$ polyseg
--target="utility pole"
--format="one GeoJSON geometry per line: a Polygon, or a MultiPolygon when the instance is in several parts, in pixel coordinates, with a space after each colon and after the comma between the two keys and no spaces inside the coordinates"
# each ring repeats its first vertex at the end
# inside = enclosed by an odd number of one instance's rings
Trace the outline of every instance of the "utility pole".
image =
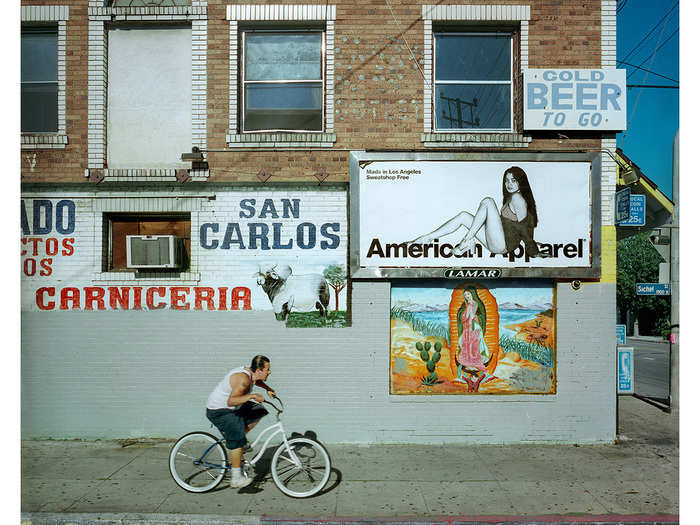
{"type": "Polygon", "coordinates": [[[679,291],[679,212],[680,207],[679,198],[679,132],[677,131],[674,140],[672,175],[672,196],[674,204],[674,210],[671,228],[670,265],[671,303],[670,367],[670,407],[672,413],[677,413],[679,409],[679,311],[680,302],[679,291]]]}

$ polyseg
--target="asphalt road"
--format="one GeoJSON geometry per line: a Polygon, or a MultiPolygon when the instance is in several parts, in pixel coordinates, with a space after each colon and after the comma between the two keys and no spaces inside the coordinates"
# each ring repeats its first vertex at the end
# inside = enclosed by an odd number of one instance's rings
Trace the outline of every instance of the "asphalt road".
{"type": "Polygon", "coordinates": [[[669,343],[652,341],[628,337],[627,346],[634,347],[634,371],[635,393],[642,396],[659,399],[664,399],[668,397],[669,381],[669,343]]]}

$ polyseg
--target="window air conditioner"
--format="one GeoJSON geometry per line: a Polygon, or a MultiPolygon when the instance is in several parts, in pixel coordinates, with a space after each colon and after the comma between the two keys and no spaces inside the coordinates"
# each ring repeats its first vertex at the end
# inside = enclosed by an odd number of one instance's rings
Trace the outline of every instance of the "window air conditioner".
{"type": "Polygon", "coordinates": [[[139,269],[179,268],[182,263],[184,248],[182,239],[172,235],[156,235],[152,236],[126,235],[127,267],[139,269]]]}

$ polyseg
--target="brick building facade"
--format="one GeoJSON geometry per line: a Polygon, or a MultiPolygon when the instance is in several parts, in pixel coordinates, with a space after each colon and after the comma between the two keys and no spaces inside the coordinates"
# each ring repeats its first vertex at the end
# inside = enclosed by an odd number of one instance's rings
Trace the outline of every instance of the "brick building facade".
{"type": "MultiPolygon", "coordinates": [[[[289,401],[291,426],[309,426],[326,441],[421,442],[612,441],[615,433],[615,235],[612,206],[616,176],[614,131],[524,129],[525,69],[611,70],[615,68],[615,1],[546,0],[421,4],[396,0],[299,4],[221,2],[217,0],[134,2],[91,0],[50,1],[22,0],[23,36],[48,30],[57,61],[51,68],[56,127],[22,131],[22,431],[26,437],[172,437],[204,424],[203,405],[209,390],[226,370],[261,352],[272,358],[277,391],[289,401]],[[592,159],[591,255],[592,267],[582,273],[582,286],[570,286],[576,271],[514,272],[520,281],[502,281],[507,286],[551,289],[551,380],[545,388],[504,386],[506,396],[484,385],[475,392],[414,390],[403,396],[393,386],[402,369],[392,356],[394,289],[412,282],[416,287],[447,286],[444,281],[422,281],[408,273],[400,278],[354,276],[352,233],[360,218],[352,199],[351,160],[378,153],[386,160],[451,160],[463,162],[551,162],[592,159]],[[478,86],[507,94],[505,124],[464,124],[468,101],[459,99],[459,115],[442,122],[439,93],[468,93],[473,79],[444,81],[436,64],[438,35],[471,35],[486,39],[505,34],[508,76],[478,86]],[[343,311],[326,327],[297,328],[278,319],[294,312],[293,304],[278,306],[259,281],[268,271],[288,267],[291,275],[325,275],[329,285],[309,310],[343,311]],[[186,260],[179,269],[136,269],[121,261],[125,235],[167,235],[182,241],[186,260]],[[309,75],[286,79],[290,61],[309,75]],[[335,265],[347,273],[332,284],[329,269],[335,265]],[[440,124],[457,120],[456,130],[440,124]],[[303,108],[284,111],[300,100],[303,108]],[[196,147],[194,161],[184,156],[196,147]]],[[[453,366],[444,369],[445,382],[454,382],[459,351],[456,339],[445,339],[453,366]]],[[[503,347],[493,357],[508,363],[503,347]]]]}

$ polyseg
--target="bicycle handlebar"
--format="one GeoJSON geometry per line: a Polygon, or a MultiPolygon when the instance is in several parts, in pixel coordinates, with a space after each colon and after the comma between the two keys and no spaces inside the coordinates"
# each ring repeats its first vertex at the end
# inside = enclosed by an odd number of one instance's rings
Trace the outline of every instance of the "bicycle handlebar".
{"type": "Polygon", "coordinates": [[[279,397],[278,395],[271,399],[273,399],[280,403],[280,407],[278,407],[269,400],[264,399],[263,402],[264,403],[268,404],[276,410],[278,414],[281,414],[284,410],[284,406],[282,401],[279,397]]]}

